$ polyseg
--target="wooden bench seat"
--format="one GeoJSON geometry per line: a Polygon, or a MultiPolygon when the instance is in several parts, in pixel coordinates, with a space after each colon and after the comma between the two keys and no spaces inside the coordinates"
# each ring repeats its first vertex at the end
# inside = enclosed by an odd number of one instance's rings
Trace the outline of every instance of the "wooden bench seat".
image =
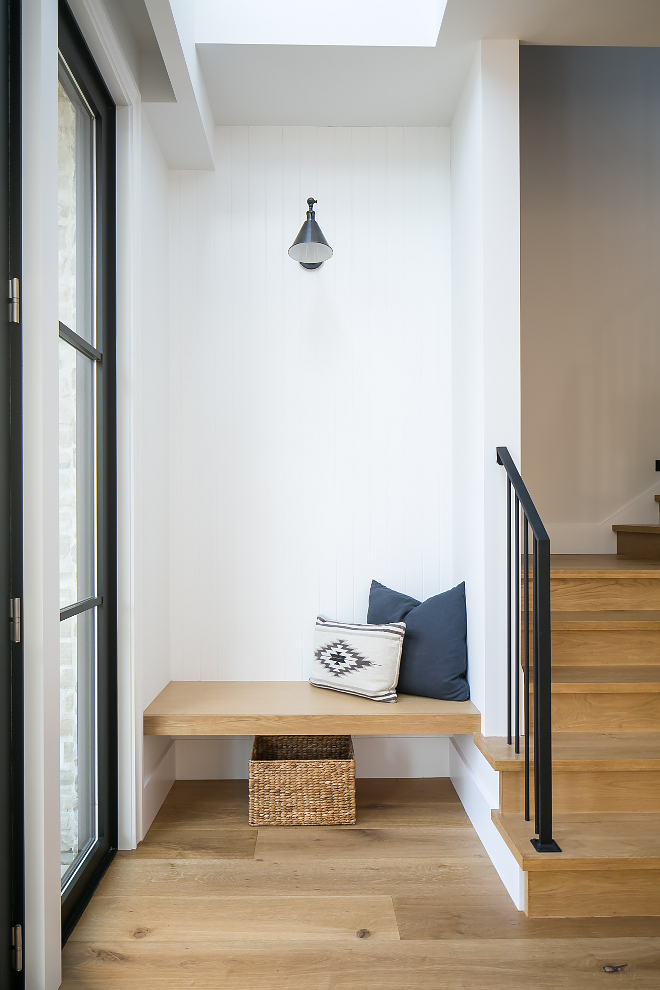
{"type": "Polygon", "coordinates": [[[261,682],[171,681],[144,711],[143,730],[145,735],[168,736],[210,736],[272,734],[430,735],[466,734],[481,730],[481,714],[471,702],[452,702],[412,696],[400,695],[397,703],[380,703],[333,691],[314,688],[307,682],[261,682]]]}

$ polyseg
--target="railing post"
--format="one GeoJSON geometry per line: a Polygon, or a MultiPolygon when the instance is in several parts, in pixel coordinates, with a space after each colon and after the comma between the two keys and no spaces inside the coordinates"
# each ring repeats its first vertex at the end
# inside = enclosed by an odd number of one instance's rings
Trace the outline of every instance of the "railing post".
{"type": "Polygon", "coordinates": [[[515,599],[514,611],[515,633],[515,648],[514,652],[515,674],[514,684],[515,700],[514,710],[515,728],[515,753],[519,755],[520,749],[520,630],[521,620],[520,597],[520,500],[516,495],[515,506],[515,599]]]}
{"type": "Polygon", "coordinates": [[[529,604],[529,526],[526,514],[524,514],[524,647],[524,729],[525,751],[525,820],[530,821],[530,705],[529,658],[530,611],[529,604]]]}
{"type": "Polygon", "coordinates": [[[535,828],[537,835],[539,830],[539,763],[537,758],[539,747],[539,709],[538,705],[539,693],[539,649],[538,644],[539,618],[538,595],[538,563],[537,540],[534,535],[533,540],[532,573],[532,643],[533,669],[532,673],[533,685],[534,763],[535,828]]]}
{"type": "Polygon", "coordinates": [[[536,540],[536,584],[534,624],[537,628],[537,654],[535,658],[535,682],[538,692],[535,707],[535,777],[537,782],[538,838],[530,840],[538,852],[554,852],[561,851],[552,836],[552,720],[551,631],[550,540],[546,538],[536,540]]]}

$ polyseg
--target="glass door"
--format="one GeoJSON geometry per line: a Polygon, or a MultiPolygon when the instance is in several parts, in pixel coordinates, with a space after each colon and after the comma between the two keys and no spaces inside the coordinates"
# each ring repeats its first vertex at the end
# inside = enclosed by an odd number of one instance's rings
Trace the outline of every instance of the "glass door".
{"type": "Polygon", "coordinates": [[[69,934],[116,849],[116,633],[114,379],[114,107],[66,4],[60,3],[58,99],[59,477],[60,638],[60,844],[64,939],[69,934]]]}

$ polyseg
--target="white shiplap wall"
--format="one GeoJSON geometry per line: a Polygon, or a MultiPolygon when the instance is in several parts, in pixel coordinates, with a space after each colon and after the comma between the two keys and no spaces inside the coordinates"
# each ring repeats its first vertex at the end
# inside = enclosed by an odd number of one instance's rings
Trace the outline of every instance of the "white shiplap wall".
{"type": "Polygon", "coordinates": [[[316,613],[364,622],[371,577],[423,599],[450,586],[452,574],[451,479],[449,138],[443,128],[220,127],[216,129],[215,172],[174,172],[170,180],[171,325],[170,462],[172,679],[300,679],[307,676],[316,613]],[[336,254],[319,272],[304,272],[286,253],[301,224],[308,195],[318,198],[317,219],[336,254]]]}

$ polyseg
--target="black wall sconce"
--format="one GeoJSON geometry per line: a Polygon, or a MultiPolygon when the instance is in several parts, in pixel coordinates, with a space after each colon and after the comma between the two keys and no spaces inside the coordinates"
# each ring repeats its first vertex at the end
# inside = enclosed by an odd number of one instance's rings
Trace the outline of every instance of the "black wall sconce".
{"type": "Polygon", "coordinates": [[[308,209],[305,220],[295,240],[288,251],[289,256],[307,270],[314,270],[320,268],[324,261],[328,260],[333,254],[333,250],[328,244],[316,220],[313,208],[317,201],[311,197],[307,199],[308,209]]]}

